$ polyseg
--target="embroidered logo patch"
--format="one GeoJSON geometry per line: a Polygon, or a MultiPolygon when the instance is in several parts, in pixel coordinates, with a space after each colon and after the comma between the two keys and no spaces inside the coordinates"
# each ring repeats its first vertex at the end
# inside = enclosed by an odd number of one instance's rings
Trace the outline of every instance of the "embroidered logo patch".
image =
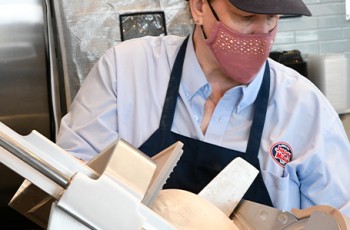
{"type": "Polygon", "coordinates": [[[293,156],[292,149],[287,143],[283,142],[278,142],[274,144],[273,144],[270,149],[270,153],[273,158],[281,167],[285,167],[285,165],[291,161],[293,156]]]}

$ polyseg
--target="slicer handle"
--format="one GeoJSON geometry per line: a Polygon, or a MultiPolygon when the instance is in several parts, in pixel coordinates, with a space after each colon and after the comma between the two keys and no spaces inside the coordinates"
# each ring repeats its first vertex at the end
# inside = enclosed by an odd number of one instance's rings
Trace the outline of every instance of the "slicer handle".
{"type": "Polygon", "coordinates": [[[5,135],[1,132],[0,133],[0,146],[2,147],[23,161],[41,173],[49,178],[60,186],[64,188],[67,188],[69,184],[70,178],[67,177],[59,171],[57,170],[45,161],[37,156],[29,150],[24,147],[11,138],[5,135]]]}

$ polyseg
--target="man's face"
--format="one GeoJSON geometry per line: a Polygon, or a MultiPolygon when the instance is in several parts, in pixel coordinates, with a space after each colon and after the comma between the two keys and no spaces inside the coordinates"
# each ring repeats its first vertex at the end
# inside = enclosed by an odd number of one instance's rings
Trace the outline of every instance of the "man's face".
{"type": "MultiPolygon", "coordinates": [[[[279,16],[277,15],[270,15],[256,14],[240,10],[231,4],[229,0],[212,0],[210,4],[211,4],[219,19],[223,23],[234,31],[243,34],[250,34],[267,33],[276,27],[279,16]]],[[[204,24],[212,28],[217,20],[210,9],[208,2],[206,2],[204,20],[205,20],[204,24]]]]}

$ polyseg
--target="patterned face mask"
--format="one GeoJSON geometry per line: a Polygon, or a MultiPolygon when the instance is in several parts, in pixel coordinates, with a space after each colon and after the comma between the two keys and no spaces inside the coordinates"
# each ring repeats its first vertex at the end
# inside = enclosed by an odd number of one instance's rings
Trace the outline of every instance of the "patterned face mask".
{"type": "MultiPolygon", "coordinates": [[[[217,21],[212,33],[205,42],[207,46],[211,49],[222,69],[227,75],[237,82],[244,84],[250,83],[258,72],[267,59],[274,41],[276,35],[277,25],[273,30],[268,33],[256,34],[241,34],[233,31],[220,21],[212,7],[210,6],[217,21]]],[[[203,28],[202,26],[203,34],[204,32],[203,28]]]]}

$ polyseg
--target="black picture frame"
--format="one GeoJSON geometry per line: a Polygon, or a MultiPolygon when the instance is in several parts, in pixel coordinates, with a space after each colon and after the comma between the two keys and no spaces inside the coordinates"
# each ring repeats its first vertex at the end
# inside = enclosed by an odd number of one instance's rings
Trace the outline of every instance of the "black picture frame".
{"type": "Polygon", "coordinates": [[[146,12],[137,12],[133,13],[121,14],[119,16],[121,41],[124,41],[130,39],[149,35],[152,36],[167,35],[166,23],[165,19],[165,15],[163,11],[148,11],[146,12]]]}

